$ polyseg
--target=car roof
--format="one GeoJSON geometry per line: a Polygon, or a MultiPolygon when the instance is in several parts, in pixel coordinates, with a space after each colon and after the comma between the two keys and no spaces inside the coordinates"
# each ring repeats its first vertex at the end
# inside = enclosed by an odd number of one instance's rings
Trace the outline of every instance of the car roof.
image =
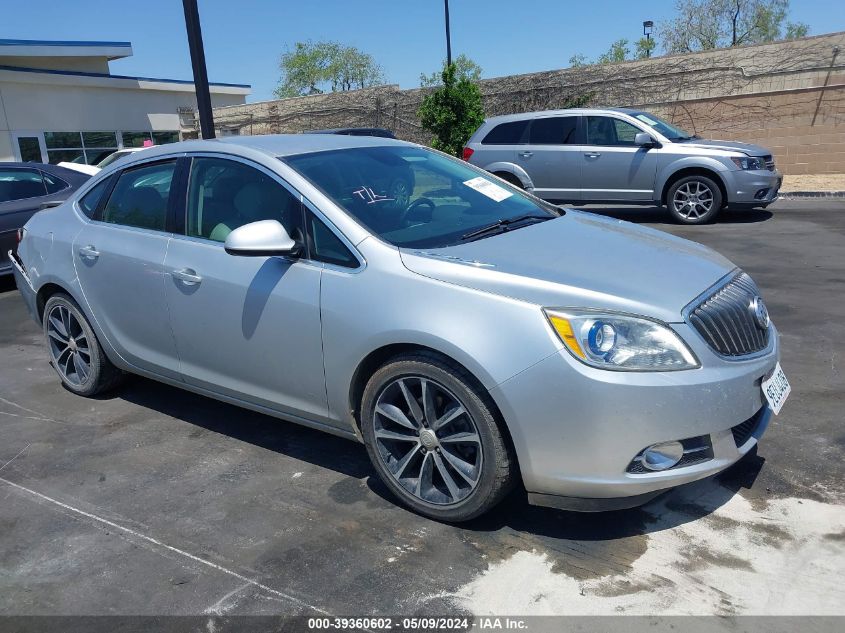
{"type": "Polygon", "coordinates": [[[534,117],[562,115],[588,115],[620,113],[630,115],[632,115],[640,112],[640,110],[617,107],[608,107],[604,108],[579,108],[561,109],[527,112],[510,114],[491,117],[486,119],[485,123],[498,123],[518,120],[529,119],[534,117]]]}
{"type": "Polygon", "coordinates": [[[73,185],[78,185],[88,180],[90,175],[53,164],[30,161],[31,162],[0,162],[0,169],[5,168],[23,168],[39,170],[59,177],[73,185]]]}
{"type": "MultiPolygon", "coordinates": [[[[284,156],[348,148],[392,146],[416,146],[411,143],[383,137],[367,136],[354,136],[335,134],[279,134],[277,135],[235,136],[204,140],[191,140],[144,148],[144,159],[160,155],[170,155],[185,152],[206,152],[223,151],[236,154],[247,154],[249,150],[257,151],[274,158],[284,156]]],[[[120,162],[124,166],[130,163],[120,162]]],[[[121,160],[130,160],[128,157],[121,160]]]]}

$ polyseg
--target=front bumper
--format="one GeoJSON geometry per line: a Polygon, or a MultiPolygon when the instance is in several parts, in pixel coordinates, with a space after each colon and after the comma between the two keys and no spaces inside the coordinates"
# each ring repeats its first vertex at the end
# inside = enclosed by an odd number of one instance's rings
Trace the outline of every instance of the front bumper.
{"type": "Polygon", "coordinates": [[[772,325],[771,344],[764,354],[750,360],[730,361],[717,357],[691,327],[685,324],[672,324],[702,362],[700,369],[671,372],[614,372],[587,367],[571,357],[564,349],[491,390],[511,433],[530,502],[584,510],[628,507],[642,503],[667,489],[715,474],[735,463],[754,446],[771,418],[762,393],[761,380],[773,370],[778,358],[777,332],[772,325]],[[713,450],[711,459],[658,472],[627,472],[632,461],[645,447],[661,442],[680,440],[708,435],[713,450]],[[752,434],[738,446],[731,429],[753,418],[757,420],[752,434]],[[546,496],[570,498],[556,503],[546,496]]]}
{"type": "Polygon", "coordinates": [[[767,205],[776,200],[782,183],[782,175],[779,171],[759,170],[731,170],[724,173],[727,195],[727,206],[750,207],[767,205]]]}
{"type": "Polygon", "coordinates": [[[36,298],[37,294],[22,264],[17,258],[13,251],[9,250],[7,255],[12,265],[12,271],[18,288],[24,300],[24,302],[30,314],[35,321],[39,323],[36,298]]]}

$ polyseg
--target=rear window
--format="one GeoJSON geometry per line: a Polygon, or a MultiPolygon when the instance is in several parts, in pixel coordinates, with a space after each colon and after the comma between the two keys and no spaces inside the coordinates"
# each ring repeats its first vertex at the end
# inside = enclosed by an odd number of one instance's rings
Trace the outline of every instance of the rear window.
{"type": "Polygon", "coordinates": [[[577,132],[578,117],[572,116],[568,117],[547,117],[535,119],[532,124],[530,134],[530,144],[535,145],[549,145],[572,144],[578,143],[577,132]]]}
{"type": "Polygon", "coordinates": [[[486,135],[482,141],[482,144],[516,144],[525,143],[524,135],[528,125],[528,120],[514,121],[498,125],[486,135]]]}

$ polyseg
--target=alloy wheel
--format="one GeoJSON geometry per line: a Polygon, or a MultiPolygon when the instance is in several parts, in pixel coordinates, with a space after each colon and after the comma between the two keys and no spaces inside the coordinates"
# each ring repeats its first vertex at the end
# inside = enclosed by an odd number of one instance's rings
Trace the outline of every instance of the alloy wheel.
{"type": "Polygon", "coordinates": [[[67,306],[59,304],[54,306],[49,312],[47,322],[47,331],[49,348],[54,365],[66,381],[75,386],[80,386],[89,378],[91,371],[91,353],[87,337],[80,323],[67,306]]]}
{"type": "Polygon", "coordinates": [[[478,485],[481,473],[483,454],[480,433],[471,415],[455,395],[436,381],[420,376],[406,376],[391,382],[379,393],[374,409],[374,433],[378,455],[392,479],[413,496],[430,504],[447,505],[463,501],[478,485]]]}
{"type": "Polygon", "coordinates": [[[699,181],[695,180],[686,183],[677,189],[673,197],[673,205],[674,209],[678,215],[688,220],[697,220],[709,213],[713,206],[714,200],[713,192],[709,186],[699,181]]]}

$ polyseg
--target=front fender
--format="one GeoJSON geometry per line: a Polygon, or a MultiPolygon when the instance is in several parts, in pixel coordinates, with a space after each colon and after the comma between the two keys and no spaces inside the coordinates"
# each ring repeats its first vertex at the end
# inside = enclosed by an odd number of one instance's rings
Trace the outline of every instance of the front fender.
{"type": "Polygon", "coordinates": [[[533,182],[527,172],[519,166],[513,163],[501,161],[483,166],[483,169],[492,173],[501,172],[512,174],[519,180],[525,190],[529,191],[533,190],[533,182]]]}
{"type": "Polygon", "coordinates": [[[714,173],[720,181],[722,185],[726,186],[728,167],[715,158],[700,156],[690,156],[671,161],[662,167],[657,174],[655,193],[659,195],[662,202],[662,196],[667,184],[675,174],[682,170],[689,169],[703,169],[714,173]]]}

